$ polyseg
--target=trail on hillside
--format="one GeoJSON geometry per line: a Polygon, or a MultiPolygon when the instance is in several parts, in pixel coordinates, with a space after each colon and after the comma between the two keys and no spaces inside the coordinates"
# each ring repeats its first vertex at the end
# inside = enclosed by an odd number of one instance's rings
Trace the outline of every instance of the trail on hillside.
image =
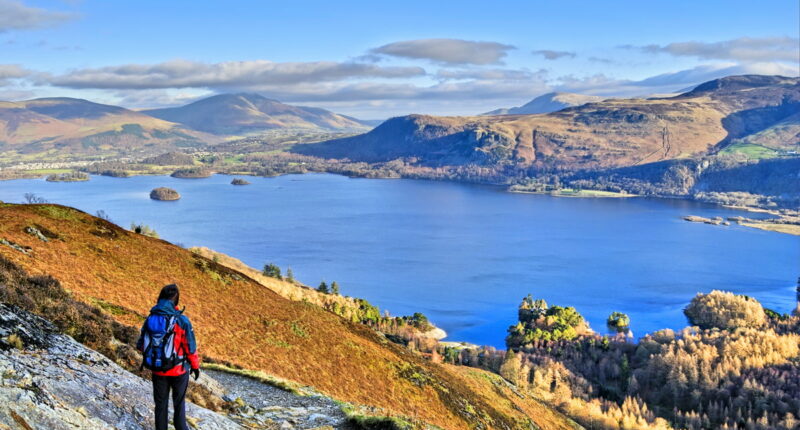
{"type": "Polygon", "coordinates": [[[272,423],[276,428],[287,429],[312,429],[329,426],[336,429],[349,429],[347,418],[338,405],[331,399],[322,395],[299,396],[292,393],[248,377],[215,370],[208,370],[204,372],[220,384],[225,391],[223,398],[237,405],[230,418],[246,426],[258,425],[267,427],[272,423]]]}

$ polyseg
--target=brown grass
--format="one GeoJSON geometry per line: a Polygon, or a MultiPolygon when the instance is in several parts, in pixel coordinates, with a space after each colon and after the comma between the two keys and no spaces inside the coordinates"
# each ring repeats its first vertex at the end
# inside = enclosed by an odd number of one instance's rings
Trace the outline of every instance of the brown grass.
{"type": "Polygon", "coordinates": [[[748,227],[760,229],[770,231],[800,236],[800,225],[794,224],[785,224],[765,222],[747,222],[740,224],[748,227]]]}
{"type": "MultiPolygon", "coordinates": [[[[387,414],[404,416],[449,429],[484,428],[516,428],[524,417],[522,412],[496,407],[501,395],[479,395],[461,378],[456,377],[448,368],[428,362],[406,349],[393,344],[363,325],[352,323],[310,303],[289,301],[241,273],[166,242],[133,233],[74,209],[53,205],[1,205],[0,210],[0,237],[32,248],[28,255],[0,246],[0,253],[33,275],[50,274],[78,299],[87,303],[103,303],[118,322],[137,326],[153,304],[161,285],[176,282],[182,287],[181,302],[194,325],[201,354],[313,387],[339,400],[373,406],[387,414]],[[59,235],[60,240],[43,242],[25,233],[24,227],[38,225],[59,235]],[[298,323],[304,335],[298,335],[298,323]]],[[[541,428],[555,428],[542,423],[541,428]]]]}

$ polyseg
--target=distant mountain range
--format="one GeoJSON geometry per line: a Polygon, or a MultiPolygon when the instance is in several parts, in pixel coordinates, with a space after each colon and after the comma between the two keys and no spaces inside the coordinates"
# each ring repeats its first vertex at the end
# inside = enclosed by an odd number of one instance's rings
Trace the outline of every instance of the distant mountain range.
{"type": "Polygon", "coordinates": [[[421,165],[436,166],[472,165],[483,166],[513,165],[518,167],[582,169],[596,169],[630,166],[711,153],[733,145],[757,146],[774,154],[796,154],[800,147],[800,79],[778,76],[747,75],[727,77],[704,83],[690,91],[674,97],[643,99],[612,99],[584,104],[545,114],[448,117],[412,115],[390,119],[366,134],[296,147],[297,152],[329,158],[345,158],[356,161],[377,162],[408,158],[421,165]]]}
{"type": "Polygon", "coordinates": [[[536,114],[554,112],[570,107],[577,106],[592,102],[598,102],[603,100],[602,97],[563,92],[553,92],[538,96],[523,106],[517,107],[496,109],[481,115],[507,115],[536,114]]]}
{"type": "Polygon", "coordinates": [[[0,102],[0,149],[8,159],[24,154],[48,154],[48,161],[57,161],[68,156],[83,156],[126,157],[160,153],[184,147],[197,147],[235,136],[254,135],[276,129],[293,129],[315,131],[361,132],[371,129],[370,123],[319,108],[292,106],[254,94],[224,94],[207,98],[181,107],[140,111],[73,98],[45,98],[14,102],[0,102]]]}
{"type": "Polygon", "coordinates": [[[250,134],[275,129],[314,129],[344,131],[365,131],[372,128],[369,124],[347,116],[341,115],[319,108],[288,105],[259,95],[242,93],[243,94],[225,94],[209,97],[181,107],[147,110],[141,112],[157,118],[179,124],[192,129],[217,135],[233,135],[250,134]]]}
{"type": "Polygon", "coordinates": [[[55,152],[52,157],[54,161],[61,156],[79,153],[101,153],[109,155],[125,155],[138,152],[147,145],[158,147],[176,147],[200,144],[208,139],[204,134],[142,113],[116,106],[94,103],[83,99],[65,98],[44,98],[17,102],[0,102],[0,148],[7,156],[9,151],[24,154],[55,152]]]}

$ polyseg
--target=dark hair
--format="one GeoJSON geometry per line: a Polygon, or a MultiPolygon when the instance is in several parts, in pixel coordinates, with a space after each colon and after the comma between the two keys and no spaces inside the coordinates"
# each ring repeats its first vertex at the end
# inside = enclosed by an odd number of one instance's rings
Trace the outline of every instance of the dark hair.
{"type": "Polygon", "coordinates": [[[171,300],[176,307],[179,302],[180,294],[178,286],[175,284],[171,284],[164,286],[161,290],[159,295],[158,300],[171,300]]]}

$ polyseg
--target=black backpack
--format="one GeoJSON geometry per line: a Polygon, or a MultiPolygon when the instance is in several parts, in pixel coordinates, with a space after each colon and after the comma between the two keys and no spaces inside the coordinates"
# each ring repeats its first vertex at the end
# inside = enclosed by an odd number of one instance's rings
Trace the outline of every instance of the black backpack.
{"type": "Polygon", "coordinates": [[[146,320],[143,331],[143,359],[141,367],[149,369],[153,371],[167,371],[184,362],[184,357],[178,355],[174,344],[175,332],[175,326],[177,323],[177,316],[170,316],[151,314],[146,320]]]}

